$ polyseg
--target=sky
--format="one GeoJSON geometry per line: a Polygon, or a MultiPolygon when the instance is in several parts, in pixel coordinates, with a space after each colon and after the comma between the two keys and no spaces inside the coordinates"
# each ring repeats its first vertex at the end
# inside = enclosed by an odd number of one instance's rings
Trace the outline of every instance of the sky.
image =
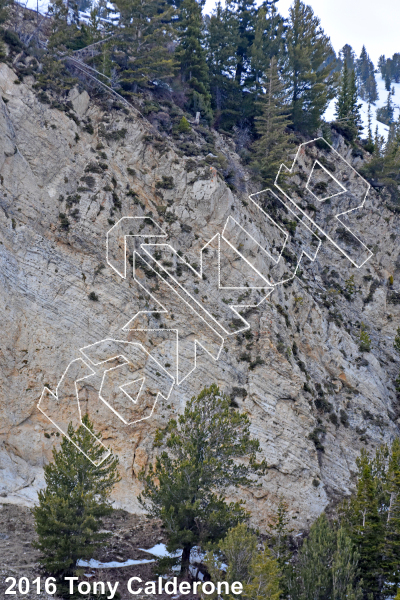
{"type": "MultiPolygon", "coordinates": [[[[323,29],[330,38],[336,53],[347,43],[351,45],[358,57],[364,44],[376,67],[380,54],[384,54],[391,57],[396,52],[400,52],[400,0],[305,0],[306,4],[311,5],[316,15],[320,18],[323,29]]],[[[287,18],[289,8],[293,0],[279,0],[277,5],[278,11],[287,18]]],[[[206,0],[205,12],[210,12],[215,4],[215,0],[206,0]]]]}

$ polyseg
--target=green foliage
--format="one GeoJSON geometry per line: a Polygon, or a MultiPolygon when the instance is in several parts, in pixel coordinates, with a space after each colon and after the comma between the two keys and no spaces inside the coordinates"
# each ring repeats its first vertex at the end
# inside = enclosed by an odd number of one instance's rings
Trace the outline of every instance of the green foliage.
{"type": "Polygon", "coordinates": [[[398,327],[397,330],[393,345],[395,350],[400,353],[400,327],[398,327]]]}
{"type": "Polygon", "coordinates": [[[385,527],[385,535],[383,553],[385,563],[384,568],[386,585],[385,590],[389,595],[394,594],[400,585],[400,572],[399,567],[400,545],[400,441],[397,437],[393,442],[388,460],[386,480],[384,484],[384,490],[387,496],[387,517],[385,527]]]}
{"type": "Polygon", "coordinates": [[[350,538],[341,527],[338,531],[330,524],[323,513],[311,527],[309,535],[303,544],[299,552],[297,561],[292,565],[292,571],[289,577],[288,584],[291,600],[342,600],[346,598],[354,600],[361,600],[362,596],[359,586],[355,583],[358,573],[357,569],[358,555],[350,538]]]}
{"type": "Polygon", "coordinates": [[[353,273],[345,282],[345,289],[347,293],[350,297],[353,296],[353,295],[355,291],[355,286],[354,275],[353,273]]]}
{"type": "Polygon", "coordinates": [[[228,73],[234,73],[236,62],[236,50],[239,38],[238,23],[230,7],[223,7],[219,1],[209,18],[206,39],[207,61],[212,99],[212,106],[214,113],[214,121],[215,125],[225,129],[230,129],[236,122],[240,114],[240,88],[233,75],[229,78],[228,73]]]}
{"type": "Polygon", "coordinates": [[[272,557],[271,552],[267,546],[263,552],[256,553],[250,565],[249,582],[244,586],[243,595],[245,599],[252,600],[279,600],[281,596],[279,568],[277,561],[272,557]]]}
{"type": "Polygon", "coordinates": [[[370,352],[371,348],[371,339],[366,329],[366,325],[362,322],[360,326],[359,341],[359,350],[362,352],[370,352]]]}
{"type": "Polygon", "coordinates": [[[288,116],[289,108],[287,102],[287,96],[285,92],[283,83],[280,79],[275,58],[272,58],[270,65],[265,77],[261,82],[266,91],[260,98],[259,105],[261,109],[261,115],[256,117],[256,130],[259,137],[253,144],[253,151],[254,155],[252,166],[259,174],[265,186],[272,185],[280,165],[287,157],[288,153],[292,146],[292,139],[288,131],[291,122],[288,116]]]}
{"type": "Polygon", "coordinates": [[[383,568],[382,557],[384,542],[384,526],[382,508],[386,505],[383,490],[385,476],[384,469],[384,460],[386,452],[378,451],[374,459],[370,459],[364,448],[357,460],[358,474],[356,493],[344,505],[343,525],[353,541],[359,555],[359,566],[364,594],[373,594],[373,598],[378,598],[380,593],[382,572],[383,568]]]}
{"type": "Polygon", "coordinates": [[[288,595],[287,582],[288,567],[291,558],[290,545],[290,537],[293,529],[289,527],[290,519],[288,512],[288,506],[282,497],[280,497],[276,514],[275,514],[267,528],[267,531],[270,536],[269,545],[273,556],[278,566],[281,583],[281,587],[284,595],[288,595]]]}
{"type": "Polygon", "coordinates": [[[375,78],[375,68],[366,50],[365,46],[363,46],[360,57],[357,61],[356,68],[358,80],[359,94],[361,99],[369,103],[375,103],[378,98],[377,86],[375,78]]]}
{"type": "MultiPolygon", "coordinates": [[[[251,563],[257,551],[257,539],[256,535],[248,530],[247,524],[241,523],[234,527],[229,529],[225,537],[219,543],[217,549],[217,554],[213,551],[208,551],[204,561],[211,578],[215,583],[219,581],[226,581],[231,585],[234,581],[247,582],[249,579],[251,563]],[[223,571],[222,564],[222,560],[227,566],[226,572],[223,571]]],[[[223,595],[224,600],[229,600],[238,599],[240,596],[233,594],[227,595],[223,595]]],[[[216,595],[211,600],[216,599],[216,595]]]]}
{"type": "Polygon", "coordinates": [[[180,6],[179,19],[176,27],[179,39],[175,52],[175,59],[179,67],[181,81],[188,89],[189,97],[188,108],[194,112],[199,111],[203,117],[210,121],[212,116],[210,101],[209,82],[206,55],[204,48],[204,29],[201,4],[194,0],[182,0],[180,6]]]}
{"type": "Polygon", "coordinates": [[[243,582],[243,594],[239,595],[233,594],[222,594],[223,600],[238,600],[242,598],[246,600],[277,600],[281,597],[279,566],[277,560],[273,557],[269,548],[265,548],[262,552],[257,551],[257,538],[254,533],[250,532],[245,524],[242,523],[230,529],[218,546],[218,554],[208,551],[205,562],[213,582],[226,581],[230,584],[236,581],[243,582]],[[226,572],[224,572],[220,558],[227,564],[226,572]]]}
{"type": "Polygon", "coordinates": [[[391,93],[389,92],[386,103],[383,107],[378,108],[376,112],[376,116],[377,120],[389,126],[393,121],[394,111],[393,101],[392,100],[391,93]]]}
{"type": "Polygon", "coordinates": [[[177,133],[188,133],[191,131],[191,127],[188,121],[185,117],[186,116],[182,116],[178,124],[174,127],[174,131],[177,133]]]}
{"type": "Polygon", "coordinates": [[[155,465],[150,465],[148,473],[141,472],[140,479],[144,484],[144,490],[139,500],[149,515],[162,520],[168,540],[167,548],[170,552],[183,547],[181,566],[182,573],[187,571],[191,550],[194,545],[206,546],[217,543],[230,528],[248,518],[241,502],[226,503],[225,494],[228,486],[255,485],[252,475],[265,473],[267,467],[264,461],[256,462],[256,454],[260,450],[258,441],[251,438],[249,430],[250,423],[247,416],[232,409],[230,399],[219,391],[215,383],[188,402],[182,415],[176,420],[170,420],[165,430],[159,431],[156,438],[158,445],[164,443],[167,449],[157,457],[155,465]]]}
{"type": "Polygon", "coordinates": [[[116,83],[122,88],[122,93],[128,96],[137,92],[138,88],[150,86],[159,80],[171,78],[175,72],[173,56],[168,50],[168,45],[174,42],[175,38],[171,22],[175,10],[164,0],[116,0],[115,5],[121,15],[118,33],[110,42],[108,49],[113,64],[116,65],[117,73],[116,83]]]}
{"type": "Polygon", "coordinates": [[[5,22],[6,22],[9,16],[9,12],[10,0],[0,0],[0,25],[5,22]]]}
{"type": "Polygon", "coordinates": [[[39,503],[32,509],[38,540],[33,545],[41,551],[40,563],[47,573],[53,574],[59,581],[75,572],[78,559],[88,560],[94,556],[97,548],[107,539],[107,534],[101,532],[102,517],[111,514],[112,510],[110,495],[113,487],[120,479],[117,471],[118,459],[111,454],[103,460],[99,466],[95,466],[91,461],[98,464],[104,455],[105,449],[97,441],[100,436],[95,433],[89,418],[85,415],[79,428],[75,432],[71,423],[68,428],[68,435],[71,441],[64,437],[59,451],[53,449],[53,462],[44,467],[44,473],[46,488],[38,493],[39,503]],[[84,453],[78,450],[77,445],[84,453]]]}
{"type": "Polygon", "coordinates": [[[359,136],[359,132],[362,130],[360,110],[361,104],[358,103],[358,94],[355,70],[349,71],[345,60],[341,77],[340,88],[338,98],[336,105],[336,114],[337,120],[340,124],[340,128],[349,140],[352,140],[359,136]]]}
{"type": "Polygon", "coordinates": [[[296,129],[309,133],[313,133],[318,129],[323,114],[330,100],[335,95],[336,76],[328,59],[334,54],[329,38],[325,34],[320,25],[320,20],[315,16],[311,7],[306,5],[300,0],[295,0],[289,11],[289,27],[287,33],[287,66],[286,77],[291,96],[292,114],[292,120],[296,129]]]}

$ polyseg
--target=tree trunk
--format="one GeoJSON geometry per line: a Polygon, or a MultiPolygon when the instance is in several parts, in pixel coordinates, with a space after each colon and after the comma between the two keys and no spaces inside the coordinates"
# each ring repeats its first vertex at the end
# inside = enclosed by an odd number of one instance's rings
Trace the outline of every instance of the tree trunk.
{"type": "Polygon", "coordinates": [[[190,555],[192,546],[190,545],[184,545],[182,553],[181,568],[181,575],[183,576],[187,574],[189,569],[190,559],[190,555]]]}

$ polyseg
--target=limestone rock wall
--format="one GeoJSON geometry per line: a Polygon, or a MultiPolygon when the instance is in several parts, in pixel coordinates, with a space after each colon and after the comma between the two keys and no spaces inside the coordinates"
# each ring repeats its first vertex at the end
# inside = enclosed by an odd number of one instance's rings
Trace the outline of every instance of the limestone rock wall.
{"type": "MultiPolygon", "coordinates": [[[[36,408],[44,385],[54,390],[67,365],[80,355],[78,349],[102,339],[122,335],[121,329],[132,317],[138,291],[131,279],[122,279],[105,263],[105,234],[119,217],[151,214],[168,232],[168,242],[192,262],[198,261],[200,248],[223,227],[228,215],[237,214],[257,228],[257,214],[246,202],[247,192],[257,191],[228,142],[217,135],[217,145],[243,172],[241,193],[233,193],[212,167],[185,170],[188,158],[179,155],[168,141],[155,141],[151,124],[133,112],[100,108],[85,91],[73,90],[69,96],[74,108],[69,114],[40,101],[28,77],[20,84],[11,68],[0,63],[0,312],[2,325],[0,351],[0,493],[8,502],[33,503],[43,480],[42,467],[51,457],[52,447],[60,442],[55,429],[36,408]],[[161,190],[156,185],[164,177],[173,177],[174,188],[161,190]],[[69,220],[69,229],[63,229],[61,213],[69,220]],[[99,297],[98,303],[87,298],[92,291],[99,297]]],[[[289,503],[295,527],[305,527],[331,502],[349,493],[354,482],[356,456],[364,444],[370,449],[398,434],[400,412],[394,386],[400,361],[393,349],[394,334],[400,323],[400,304],[393,303],[400,288],[399,216],[386,207],[385,198],[370,192],[359,226],[364,241],[374,252],[373,258],[359,270],[326,241],[315,262],[305,262],[302,278],[274,290],[267,302],[250,312],[252,340],[242,334],[228,337],[218,362],[203,352],[198,358],[197,369],[179,386],[175,386],[168,403],[158,403],[152,418],[128,427],[96,400],[93,388],[86,389],[86,403],[104,439],[120,457],[122,479],[115,492],[116,505],[137,512],[138,472],[154,458],[153,442],[155,430],[180,411],[187,400],[211,382],[217,382],[251,418],[253,434],[259,438],[270,468],[260,489],[240,491],[261,530],[282,494],[289,503]],[[361,354],[357,345],[361,321],[368,327],[372,342],[371,352],[361,354]],[[356,289],[351,302],[338,291],[353,274],[356,289]],[[315,408],[317,398],[332,405],[328,412],[315,408]],[[240,360],[244,354],[264,362],[249,369],[249,360],[240,360]],[[325,450],[316,450],[316,437],[325,450]]],[[[159,344],[143,334],[140,340],[149,351],[155,350],[161,360],[170,361],[168,344],[159,344]]],[[[349,161],[354,159],[340,137],[333,142],[349,161]]]]}

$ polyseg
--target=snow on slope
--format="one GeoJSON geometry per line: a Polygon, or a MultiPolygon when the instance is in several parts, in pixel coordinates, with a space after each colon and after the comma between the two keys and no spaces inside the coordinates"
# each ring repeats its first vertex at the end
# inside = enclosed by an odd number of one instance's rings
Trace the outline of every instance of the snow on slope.
{"type": "MultiPolygon", "coordinates": [[[[383,136],[387,139],[389,127],[376,120],[376,109],[385,105],[387,101],[388,92],[385,88],[385,82],[381,78],[380,72],[375,74],[377,85],[379,98],[374,105],[371,105],[371,113],[372,133],[374,137],[376,125],[378,128],[379,134],[383,136]]],[[[391,96],[394,109],[394,120],[398,119],[400,111],[400,84],[392,83],[391,86],[394,86],[395,92],[394,96],[391,96]]],[[[359,101],[362,106],[360,110],[364,127],[360,137],[367,137],[368,131],[368,103],[359,99],[359,101]]],[[[335,104],[337,100],[333,99],[329,104],[324,116],[325,120],[329,122],[335,120],[335,104]]]]}

